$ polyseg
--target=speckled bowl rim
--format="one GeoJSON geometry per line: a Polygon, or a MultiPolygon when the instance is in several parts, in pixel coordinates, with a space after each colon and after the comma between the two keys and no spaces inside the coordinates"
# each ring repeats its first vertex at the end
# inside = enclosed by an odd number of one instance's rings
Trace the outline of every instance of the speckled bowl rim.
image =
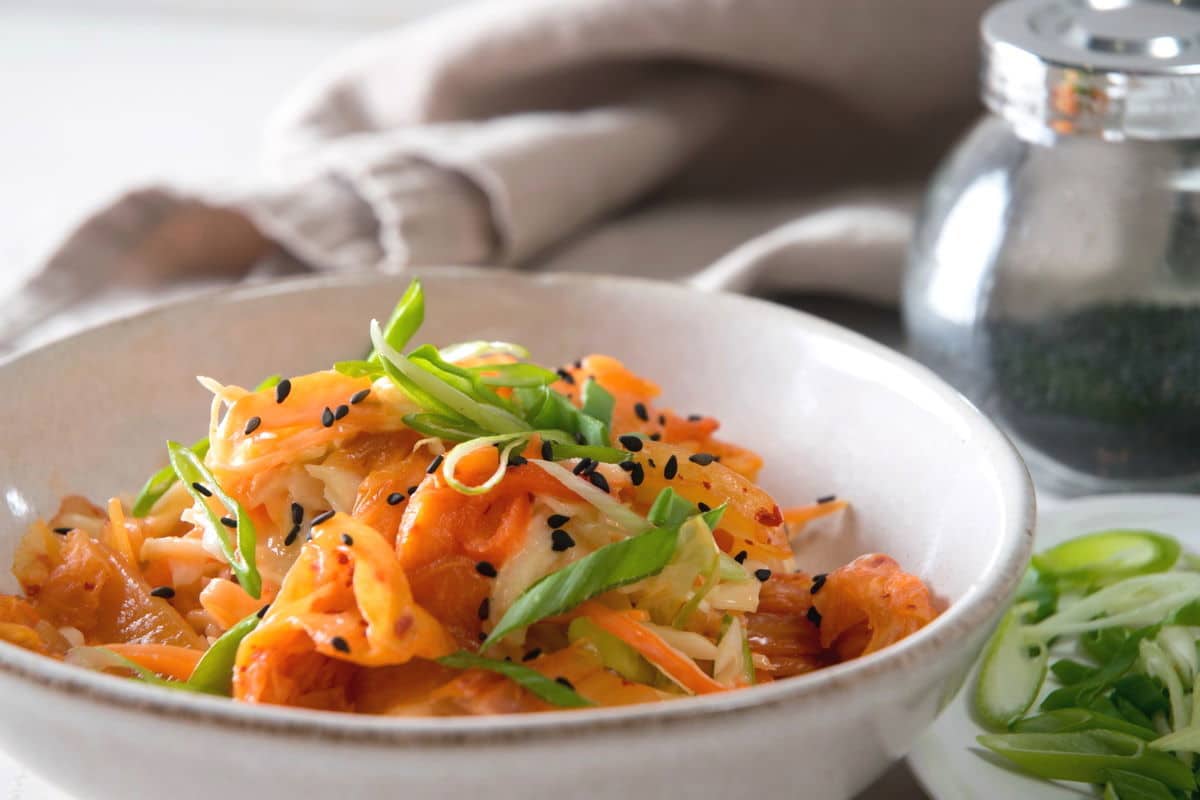
{"type": "MultiPolygon", "coordinates": [[[[838,341],[905,372],[955,412],[994,469],[1005,508],[1000,552],[962,597],[932,623],[906,639],[879,652],[806,675],[732,692],[636,706],[473,718],[437,718],[377,717],[233,703],[226,699],[174,692],[62,664],[0,641],[0,673],[86,702],[239,732],[258,732],[341,743],[437,747],[548,741],[567,735],[651,728],[662,730],[729,715],[767,713],[785,706],[798,712],[809,703],[829,704],[834,694],[872,695],[887,703],[887,676],[912,668],[924,668],[949,654],[955,644],[994,619],[1015,590],[1031,555],[1036,510],[1034,488],[1024,464],[1007,438],[968,401],[929,370],[901,354],[841,326],[774,303],[730,293],[715,301],[801,326],[815,336],[838,341]]],[[[347,286],[402,283],[407,277],[370,275],[310,277],[204,292],[108,323],[100,327],[136,326],[195,303],[228,305],[269,296],[280,297],[347,286]]],[[[563,286],[585,292],[600,285],[638,293],[657,293],[667,302],[695,294],[698,290],[650,279],[596,275],[529,273],[465,267],[442,267],[425,273],[442,279],[517,281],[531,286],[563,286]]],[[[0,380],[9,366],[27,358],[66,355],[86,331],[0,362],[0,380]]]]}

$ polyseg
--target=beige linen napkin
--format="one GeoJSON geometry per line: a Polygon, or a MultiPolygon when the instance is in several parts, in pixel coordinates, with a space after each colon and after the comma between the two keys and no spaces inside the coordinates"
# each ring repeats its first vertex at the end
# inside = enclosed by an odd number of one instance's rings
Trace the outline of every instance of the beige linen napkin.
{"type": "Polygon", "coordinates": [[[483,0],[365,41],[303,83],[278,111],[265,140],[269,181],[248,192],[153,187],[132,192],[84,222],[0,316],[0,341],[24,335],[46,316],[72,308],[58,324],[38,329],[41,336],[193,286],[300,269],[394,271],[447,264],[505,264],[537,269],[601,271],[691,280],[703,288],[748,291],[819,288],[891,302],[895,298],[915,197],[937,156],[975,111],[977,22],[987,0],[483,0]],[[73,309],[88,300],[92,312],[73,309]]]}

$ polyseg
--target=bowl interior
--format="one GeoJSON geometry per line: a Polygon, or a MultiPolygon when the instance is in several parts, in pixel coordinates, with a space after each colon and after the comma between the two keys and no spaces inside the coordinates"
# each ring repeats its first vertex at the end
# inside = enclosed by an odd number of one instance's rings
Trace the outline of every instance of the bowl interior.
{"type": "MultiPolygon", "coordinates": [[[[468,339],[507,339],[528,345],[540,362],[555,365],[595,351],[613,355],[662,385],[665,404],[679,411],[716,414],[725,437],[754,448],[765,457],[764,484],[785,507],[832,493],[850,500],[854,509],[837,525],[821,526],[798,541],[799,564],[808,571],[826,570],[870,550],[888,553],[929,582],[952,605],[995,580],[998,566],[1012,561],[1026,509],[1013,502],[1019,464],[1001,437],[952,392],[917,366],[836,326],[775,306],[739,297],[698,293],[655,283],[583,277],[539,276],[443,269],[426,274],[427,322],[418,339],[441,344],[468,339]]],[[[191,440],[205,434],[210,395],[193,380],[197,373],[249,386],[271,373],[299,374],[363,355],[370,318],[385,318],[408,279],[338,279],[233,291],[181,304],[91,331],[0,367],[5,393],[0,423],[0,563],[9,564],[16,542],[31,519],[53,512],[61,495],[78,492],[100,501],[115,493],[135,493],[149,473],[165,463],[165,439],[191,440]]],[[[0,590],[15,589],[6,568],[0,590]]]]}

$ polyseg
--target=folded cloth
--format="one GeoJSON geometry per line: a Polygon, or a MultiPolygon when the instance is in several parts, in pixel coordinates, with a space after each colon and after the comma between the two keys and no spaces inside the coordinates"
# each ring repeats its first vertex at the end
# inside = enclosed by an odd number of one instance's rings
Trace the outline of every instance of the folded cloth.
{"type": "Polygon", "coordinates": [[[269,183],[237,193],[155,188],[133,192],[84,222],[0,319],[0,341],[24,331],[35,321],[97,291],[127,307],[167,286],[240,279],[254,272],[297,269],[395,271],[446,264],[498,264],[540,269],[618,272],[690,280],[703,288],[747,291],[812,288],[844,292],[885,302],[894,301],[916,195],[933,162],[975,111],[978,19],[988,0],[483,0],[458,7],[364,42],[305,82],[275,115],[265,141],[269,183]]]}

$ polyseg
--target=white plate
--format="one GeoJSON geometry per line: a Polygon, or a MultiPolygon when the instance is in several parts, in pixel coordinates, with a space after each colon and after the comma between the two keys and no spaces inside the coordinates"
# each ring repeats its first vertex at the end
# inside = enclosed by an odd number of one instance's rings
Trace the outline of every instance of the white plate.
{"type": "MultiPolygon", "coordinates": [[[[985,731],[971,720],[969,713],[974,677],[972,673],[971,680],[916,745],[908,757],[911,768],[934,800],[995,800],[999,798],[1020,798],[1024,800],[1072,800],[1098,796],[1080,784],[1059,784],[1030,777],[1008,770],[982,757],[974,738],[985,731]]],[[[1073,500],[1044,510],[1040,513],[1035,550],[1039,552],[1074,536],[1093,531],[1116,528],[1141,528],[1159,531],[1178,538],[1186,550],[1200,553],[1200,497],[1179,495],[1123,495],[1073,500]]]]}

